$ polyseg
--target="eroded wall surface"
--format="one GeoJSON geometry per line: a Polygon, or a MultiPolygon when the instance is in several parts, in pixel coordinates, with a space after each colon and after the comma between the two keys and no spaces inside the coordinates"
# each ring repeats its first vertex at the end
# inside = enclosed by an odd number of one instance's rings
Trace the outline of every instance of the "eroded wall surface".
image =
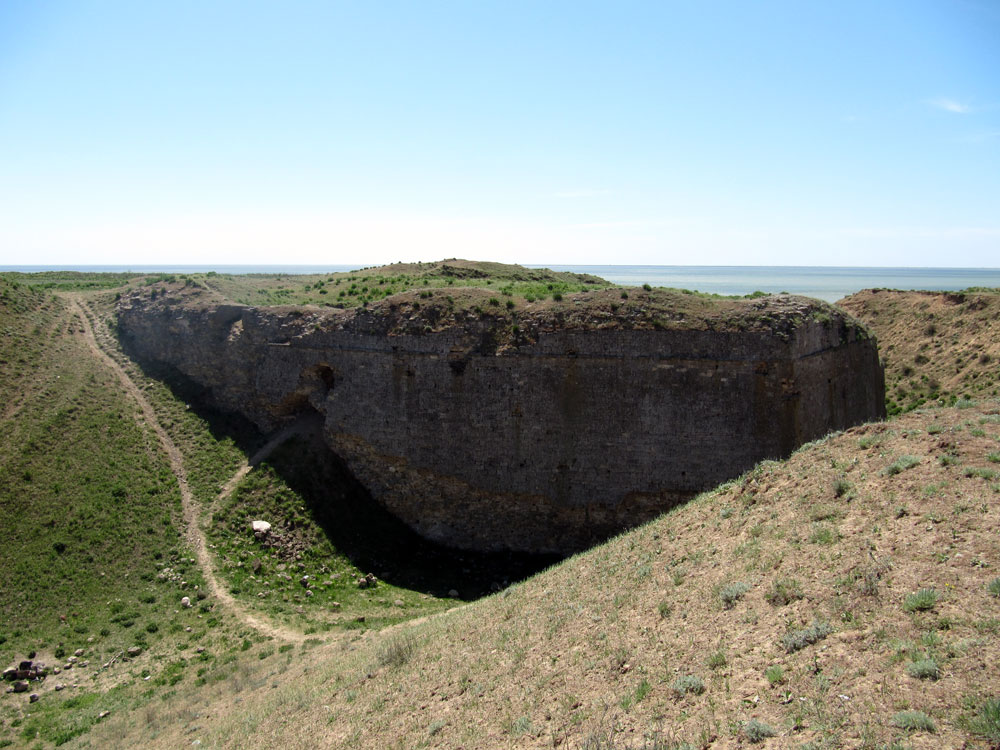
{"type": "Polygon", "coordinates": [[[119,313],[120,335],[137,358],[169,364],[205,389],[205,399],[215,407],[239,412],[267,431],[309,408],[323,414],[326,441],[379,502],[422,535],[451,546],[470,549],[568,553],[651,518],[699,492],[742,473],[763,458],[783,458],[801,444],[834,430],[884,416],[884,383],[875,343],[862,329],[839,314],[796,317],[796,324],[773,330],[591,330],[544,327],[528,340],[498,351],[489,345],[500,322],[486,318],[427,332],[387,334],[368,313],[245,307],[233,305],[185,306],[135,297],[123,300],[119,313]]]}

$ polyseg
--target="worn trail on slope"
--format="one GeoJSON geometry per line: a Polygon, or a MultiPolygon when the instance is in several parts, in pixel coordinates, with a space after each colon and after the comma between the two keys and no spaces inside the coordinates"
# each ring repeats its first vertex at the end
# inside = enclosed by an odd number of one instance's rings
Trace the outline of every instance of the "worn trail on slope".
{"type": "MultiPolygon", "coordinates": [[[[122,386],[138,405],[149,428],[154,432],[167,456],[181,494],[186,540],[195,553],[197,562],[213,596],[242,621],[266,635],[294,642],[301,642],[306,638],[302,633],[268,621],[258,615],[251,613],[227,591],[217,578],[205,538],[198,523],[198,506],[190,489],[181,453],[159,422],[152,406],[125,370],[98,345],[91,319],[78,295],[66,294],[65,298],[82,321],[85,341],[92,353],[116,375],[122,386]]],[[[253,464],[262,459],[293,432],[290,427],[273,438],[226,483],[215,503],[231,493],[253,464]]]]}

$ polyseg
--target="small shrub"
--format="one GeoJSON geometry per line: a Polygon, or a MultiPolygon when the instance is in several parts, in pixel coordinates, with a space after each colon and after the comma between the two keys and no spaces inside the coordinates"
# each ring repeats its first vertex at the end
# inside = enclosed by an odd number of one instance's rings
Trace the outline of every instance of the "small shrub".
{"type": "Polygon", "coordinates": [[[828,623],[820,621],[816,621],[810,626],[803,629],[790,631],[783,636],[781,641],[787,653],[792,653],[802,649],[823,639],[833,632],[833,628],[828,623]]]}
{"type": "Polygon", "coordinates": [[[661,618],[665,619],[669,617],[672,611],[672,607],[668,601],[664,600],[658,604],[657,610],[661,618]]]}
{"type": "Polygon", "coordinates": [[[883,473],[889,476],[893,476],[913,467],[920,463],[920,459],[911,455],[903,455],[890,465],[884,469],[883,473]]]}
{"type": "Polygon", "coordinates": [[[861,595],[873,597],[878,596],[879,590],[879,583],[881,576],[881,571],[873,567],[869,567],[864,570],[858,580],[858,588],[861,595]]]}
{"type": "Polygon", "coordinates": [[[897,727],[907,731],[913,732],[922,731],[933,733],[937,730],[932,718],[922,711],[902,711],[895,714],[892,719],[892,724],[897,727]]]}
{"type": "Polygon", "coordinates": [[[847,494],[851,489],[851,485],[845,478],[838,478],[834,483],[834,491],[835,497],[841,497],[847,494]]]}
{"type": "Polygon", "coordinates": [[[718,595],[723,604],[726,609],[731,609],[739,599],[743,597],[750,588],[749,584],[742,582],[734,582],[723,586],[718,591],[718,595]]]}
{"type": "Polygon", "coordinates": [[[997,598],[1000,598],[1000,576],[990,581],[987,586],[987,590],[990,595],[997,598]]]}
{"type": "Polygon", "coordinates": [[[771,737],[777,736],[777,731],[768,725],[751,718],[744,726],[744,733],[750,743],[755,744],[771,737]]]}
{"type": "Polygon", "coordinates": [[[903,605],[903,609],[908,612],[927,611],[933,609],[937,602],[939,597],[938,592],[932,588],[924,588],[907,596],[904,601],[903,605]]]}
{"type": "Polygon", "coordinates": [[[696,695],[702,694],[705,690],[705,686],[703,680],[695,675],[682,675],[675,680],[672,686],[673,691],[678,698],[683,697],[689,693],[696,695]]]}
{"type": "Polygon", "coordinates": [[[788,578],[775,581],[772,588],[765,595],[765,599],[773,606],[783,606],[795,601],[803,598],[804,594],[797,580],[788,578]]]}
{"type": "Polygon", "coordinates": [[[985,739],[993,747],[1000,747],[1000,698],[986,700],[980,708],[978,713],[964,723],[969,731],[985,739]]]}
{"type": "Polygon", "coordinates": [[[771,686],[784,683],[784,671],[781,665],[770,665],[765,672],[765,676],[771,686]]]}
{"type": "Polygon", "coordinates": [[[924,679],[937,680],[940,675],[940,670],[936,662],[932,659],[921,659],[910,663],[905,669],[908,675],[917,679],[924,679]]]}
{"type": "Polygon", "coordinates": [[[557,302],[562,301],[563,297],[561,293],[556,292],[552,294],[553,300],[557,302]]]}

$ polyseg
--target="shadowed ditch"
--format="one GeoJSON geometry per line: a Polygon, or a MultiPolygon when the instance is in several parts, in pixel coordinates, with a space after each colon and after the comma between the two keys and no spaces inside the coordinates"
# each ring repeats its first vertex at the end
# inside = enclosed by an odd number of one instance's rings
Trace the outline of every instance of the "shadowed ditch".
{"type": "MultiPolygon", "coordinates": [[[[305,514],[336,550],[364,574],[370,573],[389,584],[442,598],[456,590],[462,600],[475,599],[530,576],[559,560],[559,556],[503,552],[486,553],[455,550],[422,538],[376,503],[342,460],[329,449],[322,437],[322,417],[303,399],[292,407],[302,428],[273,451],[256,471],[272,470],[305,506],[305,514]]],[[[177,398],[184,400],[203,419],[215,439],[231,439],[249,457],[268,441],[247,419],[204,406],[210,393],[169,366],[140,364],[145,374],[166,384],[177,398]]],[[[216,510],[216,521],[232,522],[234,511],[216,510]]],[[[221,526],[215,522],[213,534],[218,534],[221,526]]]]}

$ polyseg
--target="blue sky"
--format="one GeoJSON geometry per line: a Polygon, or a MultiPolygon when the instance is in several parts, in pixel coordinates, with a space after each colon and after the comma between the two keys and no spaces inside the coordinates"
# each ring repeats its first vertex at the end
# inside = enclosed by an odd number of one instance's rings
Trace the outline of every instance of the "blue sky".
{"type": "Polygon", "coordinates": [[[35,2],[0,1],[0,263],[375,263],[460,257],[538,264],[763,264],[1000,267],[1000,3],[992,1],[866,2],[391,2],[35,2]]]}

